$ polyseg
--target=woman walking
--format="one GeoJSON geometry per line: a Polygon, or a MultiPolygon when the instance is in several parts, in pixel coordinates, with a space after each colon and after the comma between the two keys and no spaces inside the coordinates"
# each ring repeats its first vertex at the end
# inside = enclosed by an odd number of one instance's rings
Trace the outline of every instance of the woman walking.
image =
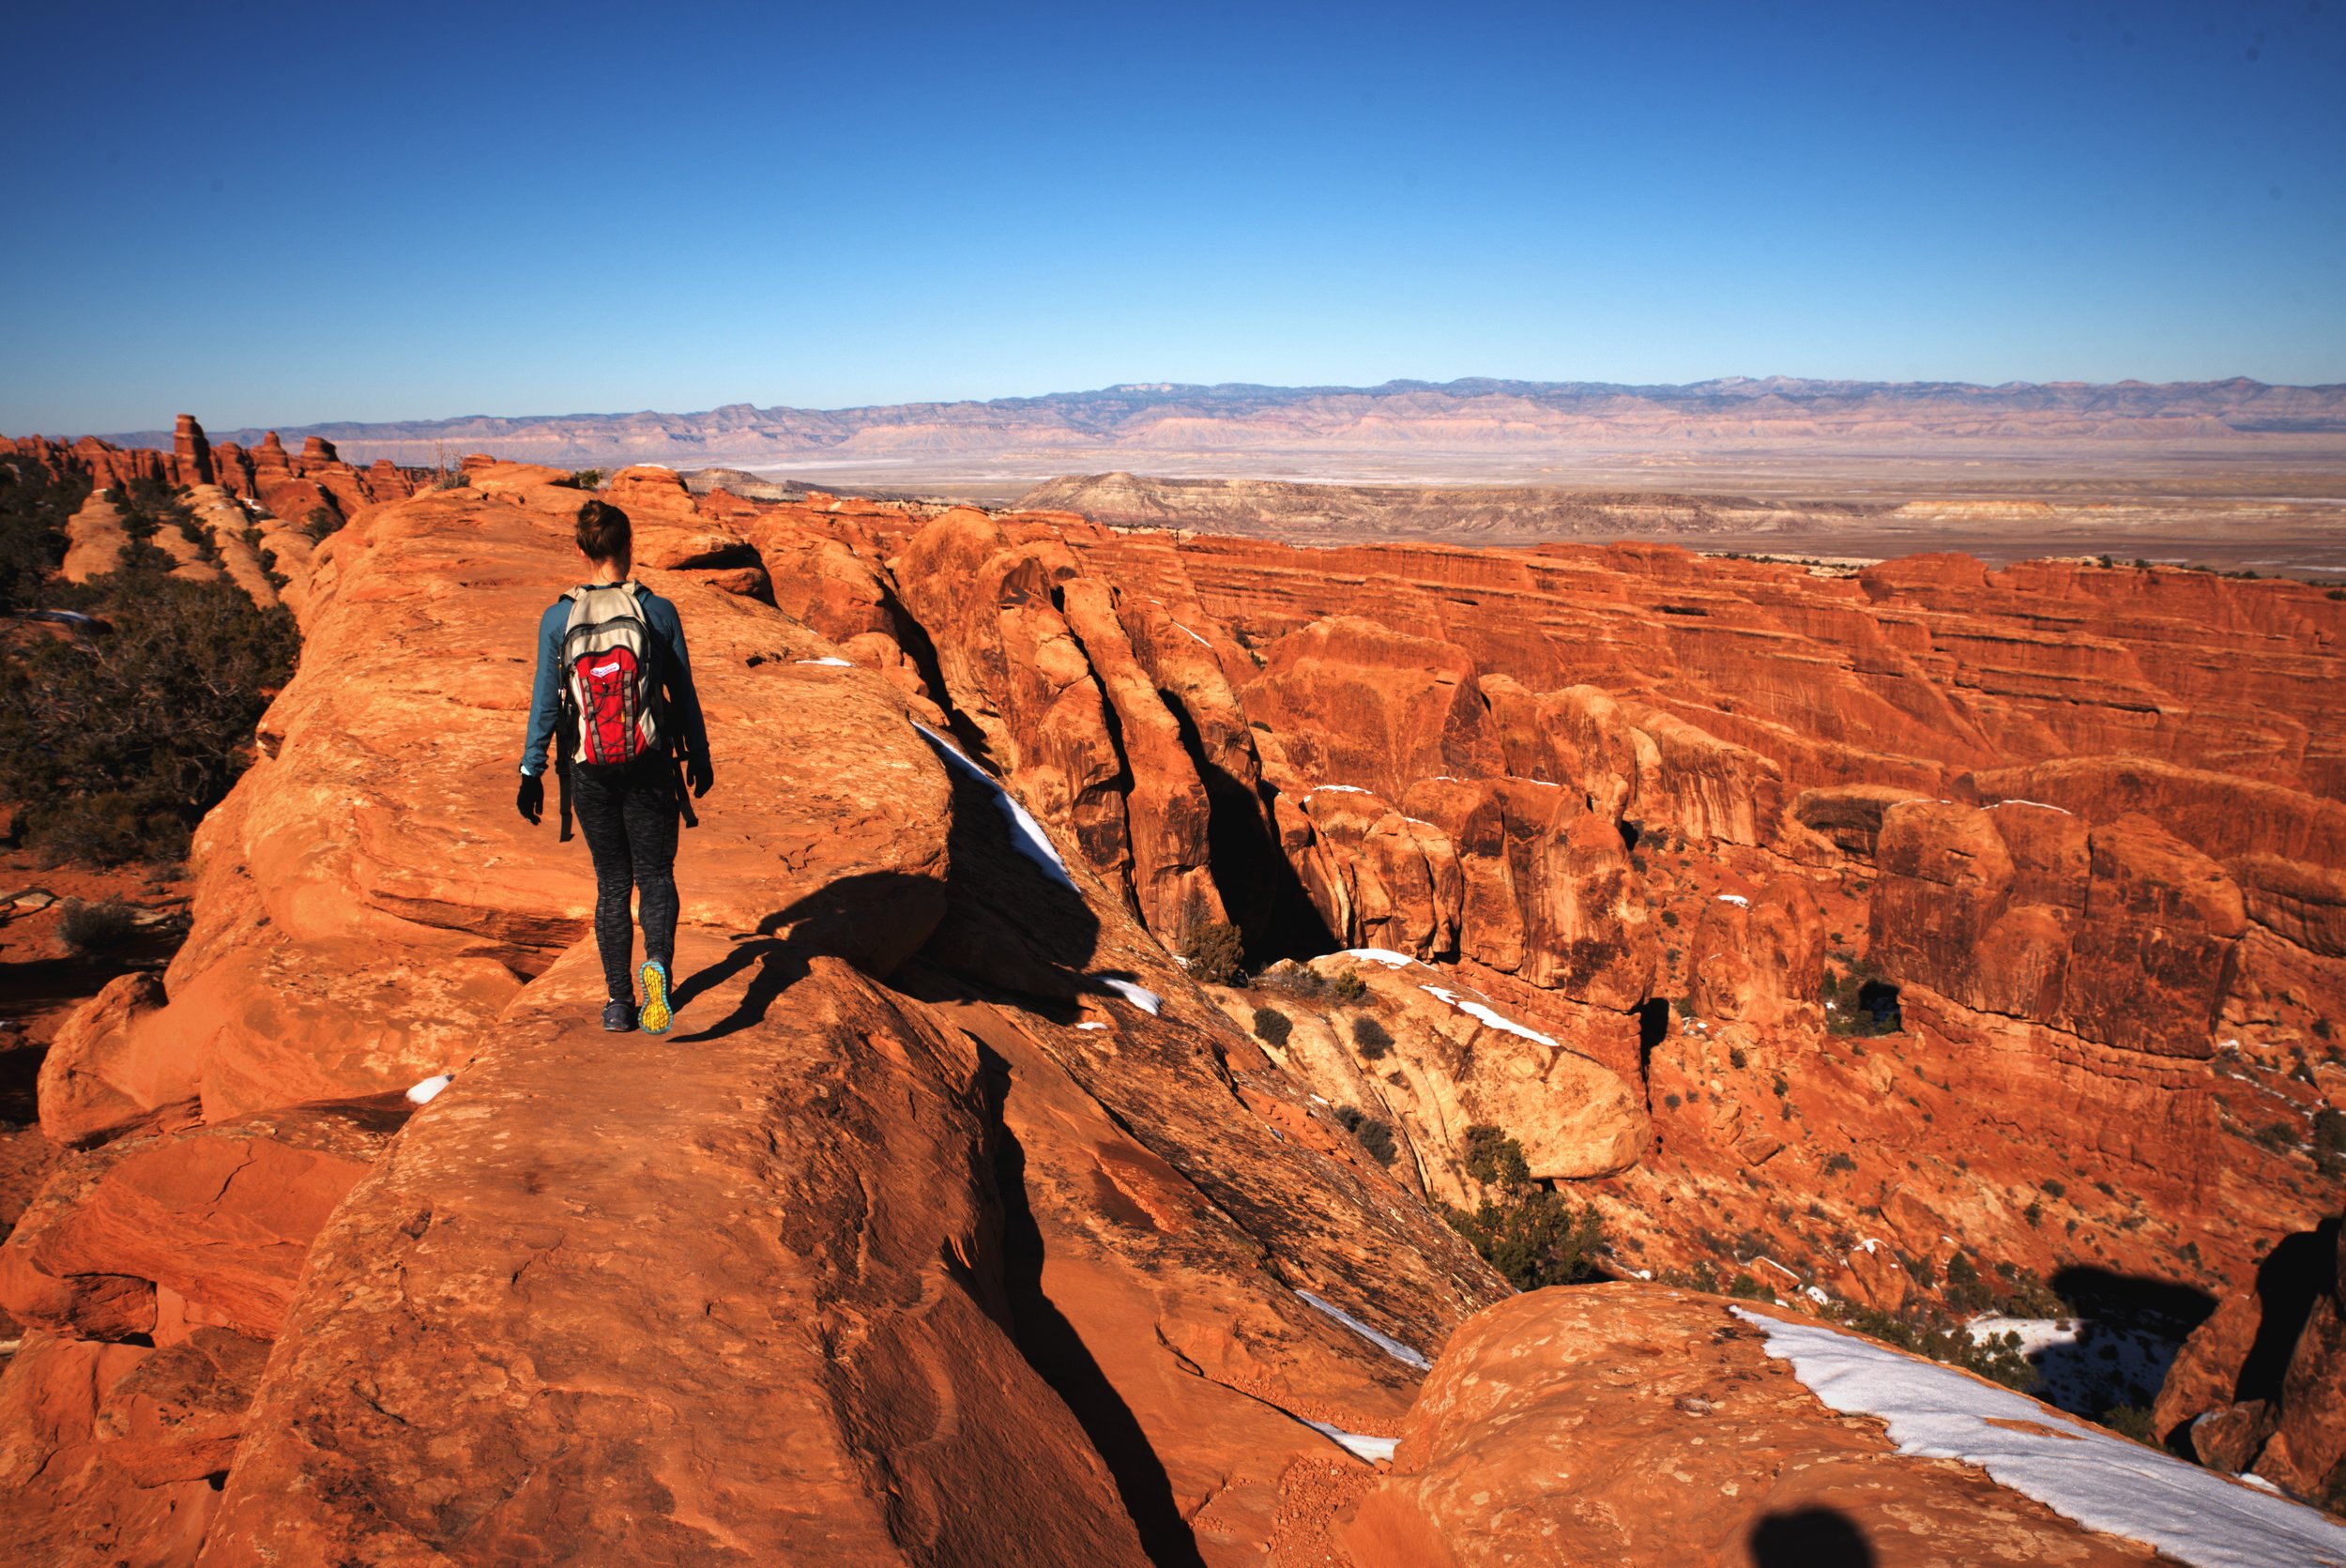
{"type": "Polygon", "coordinates": [[[578,510],[575,541],[589,569],[588,582],[563,594],[541,617],[535,682],[516,805],[533,826],[541,820],[548,744],[557,741],[563,840],[570,839],[572,806],[598,878],[594,930],[609,997],[602,1016],[605,1030],[664,1033],[673,1020],[672,967],[678,899],[673,875],[679,814],[692,817],[682,791],[687,777],[693,797],[705,796],[714,778],[680,620],[672,603],[632,580],[632,527],[624,510],[590,498],[578,510]],[[640,1012],[631,971],[636,919],[630,918],[631,888],[636,895],[645,948],[640,1012]]]}

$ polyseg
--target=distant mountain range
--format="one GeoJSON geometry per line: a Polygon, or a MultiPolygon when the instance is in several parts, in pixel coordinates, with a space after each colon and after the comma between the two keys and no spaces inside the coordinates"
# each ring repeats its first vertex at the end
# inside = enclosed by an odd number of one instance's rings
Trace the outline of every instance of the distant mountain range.
{"type": "MultiPolygon", "coordinates": [[[[2288,388],[2242,379],[2200,383],[2030,384],[1891,383],[1735,377],[1675,387],[1467,379],[1440,384],[1396,380],[1375,388],[1140,385],[1037,397],[818,410],[732,404],[699,413],[571,414],[280,427],[283,439],[319,434],[359,463],[382,456],[411,464],[474,452],[571,465],[660,463],[679,467],[1009,463],[1048,472],[1149,465],[1158,457],[1462,454],[1641,450],[1860,451],[2150,444],[2226,449],[2346,449],[2346,385],[2288,388]]],[[[170,445],[166,431],[112,436],[122,444],[170,445]]],[[[214,431],[213,438],[252,444],[264,431],[214,431]]]]}

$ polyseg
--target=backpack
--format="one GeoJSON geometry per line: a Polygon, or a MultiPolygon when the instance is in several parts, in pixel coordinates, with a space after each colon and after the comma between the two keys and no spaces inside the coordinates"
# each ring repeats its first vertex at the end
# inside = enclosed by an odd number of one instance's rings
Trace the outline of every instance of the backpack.
{"type": "Polygon", "coordinates": [[[576,763],[601,767],[623,765],[670,749],[661,720],[653,635],[644,617],[632,580],[619,585],[585,585],[565,595],[571,605],[561,646],[563,709],[558,728],[564,750],[576,763]]]}

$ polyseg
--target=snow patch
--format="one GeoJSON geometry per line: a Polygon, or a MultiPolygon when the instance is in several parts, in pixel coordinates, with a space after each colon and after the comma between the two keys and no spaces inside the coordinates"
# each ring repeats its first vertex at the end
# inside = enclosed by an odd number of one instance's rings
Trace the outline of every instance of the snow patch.
{"type": "Polygon", "coordinates": [[[1464,998],[1444,987],[1424,984],[1421,989],[1493,1028],[1507,1032],[1546,1046],[1557,1047],[1559,1043],[1552,1038],[1504,1016],[1484,1003],[1464,998]]]}
{"type": "Polygon", "coordinates": [[[1394,1359],[1422,1372],[1431,1370],[1431,1362],[1422,1354],[1405,1344],[1372,1328],[1313,1292],[1298,1288],[1295,1293],[1309,1305],[1377,1347],[1394,1359]]]}
{"type": "Polygon", "coordinates": [[[2180,1341],[2143,1330],[2079,1318],[2029,1318],[1987,1315],[1971,1318],[1964,1326],[1974,1342],[1988,1342],[2009,1332],[2017,1337],[2021,1355],[2039,1375],[2032,1393],[2063,1409],[2089,1417],[2124,1403],[2146,1408],[2154,1401],[2180,1347],[2180,1341]]]}
{"type": "Polygon", "coordinates": [[[2010,799],[1997,801],[1995,806],[2024,806],[2053,811],[2061,814],[2075,814],[2068,810],[2049,803],[2018,799],[2010,799]]]}
{"type": "Polygon", "coordinates": [[[1163,999],[1160,996],[1132,982],[1114,977],[1093,976],[1091,978],[1117,993],[1136,1008],[1153,1016],[1161,1013],[1163,999]]]}
{"type": "Polygon", "coordinates": [[[1730,893],[1716,894],[1716,901],[1732,905],[1747,909],[1750,905],[1750,899],[1744,895],[1730,893]]]}
{"type": "Polygon", "coordinates": [[[826,656],[821,658],[795,660],[797,664],[849,668],[854,667],[851,662],[845,659],[832,656],[826,656]]]}
{"type": "Polygon", "coordinates": [[[1014,847],[1070,892],[1079,892],[1062,859],[1033,817],[993,778],[925,725],[915,722],[913,726],[928,738],[950,767],[985,784],[992,792],[996,804],[1011,826],[1014,847]]]}
{"type": "Polygon", "coordinates": [[[2346,1529],[2307,1507],[2234,1484],[2225,1477],[2078,1422],[2038,1402],[1972,1377],[1820,1326],[1790,1323],[1734,1307],[1735,1315],[1763,1331],[1769,1356],[1788,1362],[1798,1379],[1835,1411],[1881,1418],[1900,1454],[1958,1460],[1985,1470],[1992,1479],[2095,1530],[2140,1541],[2201,1568],[2346,1568],[2346,1529]]]}
{"type": "Polygon", "coordinates": [[[1208,640],[1176,619],[1172,619],[1170,623],[1203,647],[1211,651],[1211,645],[1208,640]]]}
{"type": "Polygon", "coordinates": [[[1359,948],[1342,951],[1341,956],[1380,964],[1393,968],[1404,967],[1416,961],[1410,956],[1393,950],[1379,948],[1359,948]]]}
{"type": "Polygon", "coordinates": [[[1319,784],[1305,792],[1307,797],[1321,792],[1367,794],[1372,793],[1364,788],[1337,784],[1319,784]]]}
{"type": "Polygon", "coordinates": [[[1328,1423],[1298,1417],[1308,1426],[1327,1437],[1356,1456],[1367,1462],[1391,1462],[1398,1439],[1370,1437],[1348,1432],[1328,1423]]]}
{"type": "Polygon", "coordinates": [[[418,1083],[405,1091],[405,1098],[418,1105],[429,1104],[452,1083],[452,1074],[443,1074],[429,1077],[418,1083]]]}

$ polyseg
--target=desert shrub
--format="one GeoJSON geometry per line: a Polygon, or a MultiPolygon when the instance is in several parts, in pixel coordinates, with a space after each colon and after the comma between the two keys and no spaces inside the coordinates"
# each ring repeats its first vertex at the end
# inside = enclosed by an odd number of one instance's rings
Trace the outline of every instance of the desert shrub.
{"type": "Polygon", "coordinates": [[[54,605],[98,616],[112,629],[68,638],[41,638],[0,665],[0,795],[23,806],[28,843],[50,859],[108,862],[184,858],[190,830],[242,771],[254,723],[290,674],[299,645],[292,616],[281,607],[263,611],[229,582],[197,584],[169,577],[167,558],[145,545],[124,570],[82,586],[53,585],[46,593],[54,605]]]}
{"type": "Polygon", "coordinates": [[[84,956],[102,954],[120,949],[135,936],[137,930],[135,910],[117,896],[94,903],[69,898],[63,905],[58,935],[71,952],[84,956]]]}
{"type": "Polygon", "coordinates": [[[1396,1135],[1392,1126],[1380,1119],[1369,1116],[1356,1106],[1346,1104],[1335,1108],[1334,1117],[1367,1152],[1380,1164],[1390,1165],[1397,1158],[1398,1149],[1396,1135]]]}
{"type": "Polygon", "coordinates": [[[2065,1184],[2058,1179],[2048,1179],[2040,1182],[2040,1190],[2047,1195],[2056,1199],[2065,1196],[2065,1184]]]}
{"type": "Polygon", "coordinates": [[[1513,1188],[1530,1185],[1531,1179],[1520,1142],[1494,1124],[1479,1123],[1469,1126],[1462,1142],[1463,1165],[1468,1175],[1485,1185],[1513,1188]]]}
{"type": "Polygon", "coordinates": [[[1669,1092],[1664,1096],[1666,1107],[1673,1111],[1681,1107],[1683,1103],[1681,1098],[1676,1092],[1669,1092]]]}
{"type": "Polygon", "coordinates": [[[31,457],[0,457],[0,612],[44,605],[48,598],[46,581],[61,565],[66,548],[64,525],[88,496],[89,483],[74,476],[55,474],[31,457]]]}
{"type": "Polygon", "coordinates": [[[1675,910],[1666,909],[1661,914],[1661,921],[1665,926],[1674,928],[1681,923],[1680,918],[1675,910]]]}
{"type": "Polygon", "coordinates": [[[312,508],[306,515],[302,526],[302,532],[314,542],[321,542],[343,526],[346,519],[329,508],[320,505],[312,508]]]}
{"type": "Polygon", "coordinates": [[[1502,1275],[1520,1291],[1586,1282],[1604,1276],[1597,1261],[1607,1248],[1601,1217],[1592,1204],[1577,1214],[1561,1195],[1533,1186],[1481,1201],[1473,1211],[1446,1207],[1445,1219],[1502,1275]]]}
{"type": "Polygon", "coordinates": [[[2331,601],[2346,601],[2346,588],[2334,587],[2327,590],[2325,597],[2331,601]]]}
{"type": "Polygon", "coordinates": [[[1980,1312],[1990,1304],[1992,1293],[1970,1256],[1958,1251],[1950,1258],[1946,1270],[1945,1298],[1950,1306],[1959,1312],[1968,1314],[1980,1312]]]}
{"type": "Polygon", "coordinates": [[[1287,1016],[1274,1009],[1260,1006],[1253,1012],[1253,1031],[1256,1037],[1275,1048],[1283,1048],[1290,1036],[1292,1026],[1287,1016]]]}
{"type": "Polygon", "coordinates": [[[1242,936],[1235,926],[1226,921],[1204,921],[1192,926],[1181,948],[1189,975],[1202,982],[1222,985],[1243,984],[1242,936]]]}
{"type": "Polygon", "coordinates": [[[606,477],[604,470],[598,468],[586,468],[571,473],[565,481],[569,486],[585,491],[597,491],[602,489],[606,477]]]}
{"type": "Polygon", "coordinates": [[[2332,1108],[2324,1106],[2315,1112],[2312,1123],[2312,1142],[2319,1152],[2334,1155],[2346,1155],[2346,1116],[2332,1108]]]}
{"type": "Polygon", "coordinates": [[[1367,999],[1370,994],[1368,986],[1356,969],[1346,968],[1331,978],[1329,983],[1329,994],[1341,1003],[1356,1005],[1367,999]]]}
{"type": "Polygon", "coordinates": [[[1741,1299],[1761,1301],[1773,1301],[1773,1294],[1747,1271],[1738,1271],[1731,1280],[1728,1292],[1730,1296],[1741,1299]]]}
{"type": "Polygon", "coordinates": [[[1747,1055],[1741,1046],[1732,1046],[1729,1054],[1730,1064],[1740,1071],[1747,1066],[1747,1055]]]}
{"type": "Polygon", "coordinates": [[[2025,1359],[2018,1333],[2009,1332],[1976,1340],[1961,1327],[1927,1308],[1896,1314],[1837,1302],[1830,1311],[1836,1321],[1867,1336],[1942,1362],[1959,1366],[2011,1388],[2025,1391],[2036,1385],[2037,1374],[2025,1359]]]}
{"type": "Polygon", "coordinates": [[[1373,1017],[1362,1016],[1355,1020],[1352,1027],[1353,1039],[1363,1058],[1372,1061],[1380,1059],[1390,1053],[1394,1043],[1393,1038],[1384,1026],[1373,1017]]]}
{"type": "Polygon", "coordinates": [[[2161,1447],[2157,1440],[2152,1409],[2124,1403],[2104,1410],[2097,1423],[2109,1430],[2150,1447],[2161,1447]]]}

